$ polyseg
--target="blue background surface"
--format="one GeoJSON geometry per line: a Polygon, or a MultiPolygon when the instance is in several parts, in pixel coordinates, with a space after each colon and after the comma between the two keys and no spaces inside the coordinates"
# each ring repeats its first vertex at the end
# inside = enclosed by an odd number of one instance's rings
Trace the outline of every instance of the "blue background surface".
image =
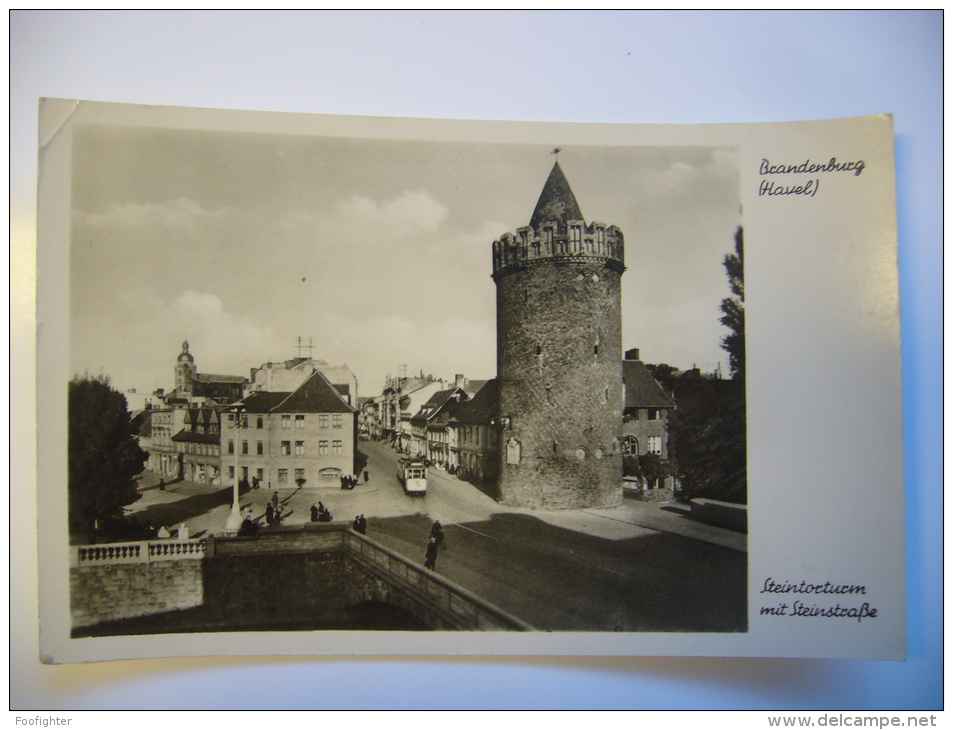
{"type": "Polygon", "coordinates": [[[941,11],[759,12],[389,12],[233,13],[13,11],[10,16],[11,150],[11,213],[15,224],[35,210],[36,104],[40,96],[169,105],[371,115],[548,121],[659,123],[790,121],[893,113],[896,127],[904,383],[910,659],[902,663],[763,659],[571,658],[439,659],[266,658],[135,661],[83,666],[42,667],[36,659],[35,587],[13,583],[11,707],[18,709],[300,709],[341,708],[925,710],[942,708],[942,20],[941,11]]]}

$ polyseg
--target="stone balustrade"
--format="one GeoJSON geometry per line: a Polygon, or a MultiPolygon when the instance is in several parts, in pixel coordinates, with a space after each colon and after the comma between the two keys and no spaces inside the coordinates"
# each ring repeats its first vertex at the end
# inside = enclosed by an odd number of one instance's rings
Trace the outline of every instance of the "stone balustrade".
{"type": "Polygon", "coordinates": [[[159,540],[155,541],[142,541],[96,545],[75,546],[71,547],[71,566],[80,568],[94,566],[145,563],[167,560],[200,559],[205,558],[206,546],[205,540],[159,540]]]}

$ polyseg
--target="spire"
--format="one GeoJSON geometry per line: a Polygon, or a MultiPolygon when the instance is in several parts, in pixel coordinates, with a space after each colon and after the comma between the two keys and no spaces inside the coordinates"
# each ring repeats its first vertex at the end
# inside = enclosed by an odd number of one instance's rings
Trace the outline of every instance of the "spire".
{"type": "Polygon", "coordinates": [[[554,166],[545,184],[536,206],[530,224],[534,230],[538,230],[541,223],[548,221],[557,220],[564,223],[569,220],[583,220],[583,216],[568,182],[557,161],[554,166]]]}

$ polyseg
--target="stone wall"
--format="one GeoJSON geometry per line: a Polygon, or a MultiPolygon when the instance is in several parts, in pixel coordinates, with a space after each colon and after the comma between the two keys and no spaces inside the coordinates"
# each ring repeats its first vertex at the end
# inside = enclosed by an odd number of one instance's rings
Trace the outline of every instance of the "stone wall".
{"type": "Polygon", "coordinates": [[[74,628],[89,626],[102,622],[200,606],[203,601],[202,560],[186,559],[144,563],[113,564],[72,567],[70,573],[71,614],[74,628]]]}
{"type": "Polygon", "coordinates": [[[201,606],[201,613],[187,618],[218,630],[265,628],[291,624],[314,624],[348,621],[350,609],[365,602],[383,603],[405,610],[433,629],[527,629],[526,625],[451,582],[375,542],[339,526],[306,526],[262,532],[257,538],[208,538],[203,559],[171,556],[177,544],[136,543],[75,548],[71,580],[73,628],[201,606]]]}
{"type": "Polygon", "coordinates": [[[617,506],[621,501],[622,458],[621,453],[622,413],[621,272],[607,265],[545,262],[505,274],[497,280],[497,304],[499,416],[508,427],[502,431],[500,487],[501,502],[509,505],[546,509],[617,506]],[[518,464],[513,453],[518,449],[518,464]]]}

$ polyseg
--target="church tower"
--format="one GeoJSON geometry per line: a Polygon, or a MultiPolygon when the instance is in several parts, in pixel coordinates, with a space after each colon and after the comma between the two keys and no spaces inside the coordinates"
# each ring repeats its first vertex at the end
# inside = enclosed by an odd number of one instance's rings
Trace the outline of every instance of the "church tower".
{"type": "Polygon", "coordinates": [[[528,225],[493,242],[493,276],[497,291],[497,359],[500,437],[499,498],[504,504],[539,509],[571,509],[614,506],[622,503],[622,456],[620,446],[623,402],[621,324],[621,276],[625,269],[623,233],[616,227],[594,222],[587,224],[568,182],[557,161],[548,177],[528,225]]]}
{"type": "Polygon", "coordinates": [[[182,343],[182,352],[178,355],[175,371],[175,386],[176,394],[181,397],[191,393],[192,389],[192,383],[197,370],[195,365],[193,356],[189,353],[189,344],[187,340],[182,343]]]}

